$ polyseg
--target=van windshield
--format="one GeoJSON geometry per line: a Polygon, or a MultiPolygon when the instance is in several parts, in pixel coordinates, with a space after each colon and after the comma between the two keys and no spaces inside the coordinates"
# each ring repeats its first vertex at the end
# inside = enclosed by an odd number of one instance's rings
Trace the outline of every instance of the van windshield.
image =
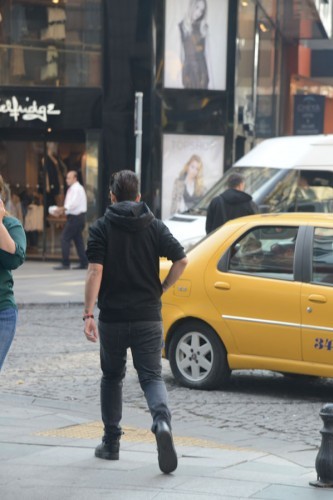
{"type": "Polygon", "coordinates": [[[333,173],[329,171],[310,170],[306,171],[258,167],[233,167],[226,172],[223,176],[201,199],[194,207],[187,212],[188,214],[206,215],[208,207],[212,199],[224,191],[228,188],[228,180],[231,174],[238,173],[244,177],[245,181],[245,191],[252,196],[253,199],[258,206],[260,212],[291,212],[295,211],[310,212],[332,212],[333,206],[333,173]]]}
{"type": "Polygon", "coordinates": [[[253,167],[241,167],[243,168],[233,167],[226,172],[223,176],[201,199],[194,207],[186,213],[200,214],[205,215],[212,199],[224,191],[228,188],[228,180],[231,174],[237,173],[243,176],[245,180],[245,191],[255,199],[256,198],[255,193],[260,191],[270,180],[275,179],[280,172],[286,174],[287,171],[273,168],[253,167]]]}

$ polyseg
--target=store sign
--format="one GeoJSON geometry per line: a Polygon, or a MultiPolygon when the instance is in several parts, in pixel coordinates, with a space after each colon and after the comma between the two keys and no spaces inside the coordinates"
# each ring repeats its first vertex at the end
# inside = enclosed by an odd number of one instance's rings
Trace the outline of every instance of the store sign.
{"type": "Polygon", "coordinates": [[[55,108],[55,104],[51,103],[39,105],[36,100],[31,101],[29,97],[25,98],[25,104],[20,104],[18,98],[15,96],[10,97],[5,100],[0,100],[0,114],[6,114],[10,117],[16,122],[20,119],[27,121],[39,120],[47,124],[48,118],[51,115],[60,115],[61,111],[55,108]]]}
{"type": "Polygon", "coordinates": [[[325,96],[313,94],[311,95],[294,95],[294,135],[306,135],[319,134],[323,133],[324,123],[325,96]]]}
{"type": "Polygon", "coordinates": [[[70,88],[64,87],[50,88],[46,87],[40,88],[0,87],[0,137],[1,129],[16,130],[45,131],[49,129],[53,131],[70,130],[100,129],[102,125],[102,92],[100,88],[70,88]]]}

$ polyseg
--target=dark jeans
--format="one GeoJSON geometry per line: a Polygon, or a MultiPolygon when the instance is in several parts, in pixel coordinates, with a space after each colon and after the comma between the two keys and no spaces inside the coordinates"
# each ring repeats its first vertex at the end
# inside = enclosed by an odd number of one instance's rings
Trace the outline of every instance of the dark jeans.
{"type": "Polygon", "coordinates": [[[122,416],[122,396],[123,380],[126,372],[127,348],[131,348],[134,366],[138,374],[139,381],[153,419],[152,431],[154,432],[158,420],[163,419],[171,426],[171,415],[168,405],[167,391],[162,376],[161,350],[163,343],[163,336],[162,323],[158,321],[110,323],[99,322],[101,368],[103,373],[101,381],[101,408],[105,434],[107,436],[121,435],[120,423],[122,416]]]}
{"type": "Polygon", "coordinates": [[[61,239],[62,255],[62,262],[64,266],[69,266],[70,262],[69,258],[71,241],[73,240],[80,260],[80,264],[85,268],[88,264],[88,260],[85,253],[85,248],[82,234],[85,224],[85,214],[81,214],[79,215],[68,215],[66,223],[62,233],[61,239]]]}

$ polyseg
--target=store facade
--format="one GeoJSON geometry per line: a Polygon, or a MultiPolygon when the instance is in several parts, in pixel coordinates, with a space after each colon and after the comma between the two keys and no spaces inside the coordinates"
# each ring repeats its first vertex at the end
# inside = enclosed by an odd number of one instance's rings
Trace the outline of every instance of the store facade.
{"type": "Polygon", "coordinates": [[[73,0],[69,2],[23,1],[1,0],[0,8],[0,171],[8,185],[7,208],[23,222],[27,237],[29,257],[60,258],[60,236],[65,220],[51,216],[48,211],[50,205],[63,205],[66,190],[65,176],[68,170],[76,170],[86,189],[88,200],[88,222],[95,218],[98,199],[98,162],[102,121],[101,58],[101,3],[73,0]]]}
{"type": "Polygon", "coordinates": [[[236,1],[218,0],[167,0],[156,3],[153,20],[156,52],[154,82],[155,121],[154,126],[155,169],[159,173],[160,199],[157,207],[162,219],[191,208],[199,197],[211,187],[231,165],[259,142],[267,138],[282,135],[291,135],[290,118],[293,108],[290,104],[293,78],[303,71],[304,54],[300,47],[303,40],[332,38],[332,0],[240,0],[236,1]],[[196,179],[190,178],[189,169],[196,170],[196,179]],[[188,192],[195,181],[194,193],[188,192]]]}
{"type": "MultiPolygon", "coordinates": [[[[296,94],[308,94],[310,87],[306,88],[305,80],[311,76],[311,50],[307,47],[332,38],[332,0],[260,0],[256,1],[240,0],[238,4],[237,42],[235,84],[234,149],[234,158],[237,159],[263,139],[270,137],[303,133],[322,133],[329,131],[328,127],[311,127],[306,131],[306,126],[297,128],[297,121],[303,117],[295,115],[296,94]]],[[[320,96],[317,100],[323,118],[325,113],[323,100],[320,96]]]]}
{"type": "Polygon", "coordinates": [[[11,210],[23,221],[27,232],[30,257],[57,259],[60,255],[60,236],[64,221],[48,215],[48,206],[63,203],[66,189],[64,175],[70,169],[76,169],[88,195],[87,225],[103,212],[108,201],[108,180],[111,173],[124,168],[135,169],[138,154],[134,129],[136,92],[143,93],[142,151],[140,170],[142,196],[158,217],[166,218],[176,211],[185,210],[205,193],[235,160],[264,138],[290,133],[289,120],[290,88],[292,76],[299,71],[298,43],[301,38],[324,38],[330,35],[328,8],[332,10],[332,1],[310,0],[140,0],[56,0],[0,0],[0,171],[8,183],[11,210]],[[186,193],[184,189],[190,170],[193,175],[186,193]],[[186,194],[179,202],[180,190],[186,194]]]}

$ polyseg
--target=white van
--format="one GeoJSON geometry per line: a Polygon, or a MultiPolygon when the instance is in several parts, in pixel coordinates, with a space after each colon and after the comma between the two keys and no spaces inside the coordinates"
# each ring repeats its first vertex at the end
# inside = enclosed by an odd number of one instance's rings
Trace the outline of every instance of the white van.
{"type": "Polygon", "coordinates": [[[265,140],[236,162],[193,208],[184,213],[177,213],[164,221],[172,233],[184,246],[187,251],[206,235],[205,228],[207,209],[212,198],[223,192],[227,187],[229,175],[238,172],[245,178],[246,192],[250,194],[258,206],[260,212],[333,212],[333,133],[332,135],[298,136],[279,137],[265,140]]]}

